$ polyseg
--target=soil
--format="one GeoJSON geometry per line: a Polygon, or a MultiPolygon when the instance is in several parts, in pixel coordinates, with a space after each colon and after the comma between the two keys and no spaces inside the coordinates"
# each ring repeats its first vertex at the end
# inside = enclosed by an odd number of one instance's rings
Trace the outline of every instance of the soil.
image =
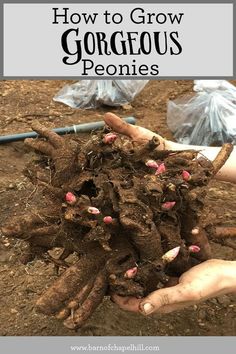
{"type": "MultiPolygon", "coordinates": [[[[122,311],[107,298],[96,311],[83,328],[75,332],[65,328],[61,322],[56,319],[36,313],[35,308],[35,302],[42,293],[57,277],[53,265],[37,259],[26,265],[21,264],[19,260],[25,247],[23,242],[1,237],[0,246],[0,314],[1,318],[0,329],[0,335],[11,336],[18,335],[55,335],[114,336],[118,335],[141,336],[176,335],[181,336],[188,335],[220,335],[227,336],[236,334],[236,296],[232,295],[219,297],[191,307],[177,313],[147,317],[122,311]]],[[[52,99],[59,89],[72,81],[1,81],[0,86],[0,127],[1,135],[11,134],[29,131],[31,123],[36,119],[48,127],[57,127],[95,121],[102,120],[103,114],[109,110],[123,117],[128,116],[133,116],[137,118],[137,124],[155,131],[168,138],[172,138],[166,123],[166,111],[167,101],[192,92],[193,81],[151,81],[136,99],[131,104],[121,108],[104,107],[94,110],[76,110],[55,102],[52,99]]],[[[21,142],[0,145],[0,225],[4,225],[5,220],[12,216],[17,215],[22,205],[27,209],[30,205],[30,199],[35,192],[34,188],[23,175],[22,171],[25,165],[35,155],[21,142]]],[[[206,208],[211,210],[210,217],[206,222],[217,220],[225,224],[236,224],[236,186],[232,184],[218,181],[212,181],[208,195],[206,208]]],[[[229,259],[236,259],[236,253],[235,249],[212,242],[214,258],[229,259]]],[[[88,136],[83,134],[83,141],[87,140],[88,136]]]]}

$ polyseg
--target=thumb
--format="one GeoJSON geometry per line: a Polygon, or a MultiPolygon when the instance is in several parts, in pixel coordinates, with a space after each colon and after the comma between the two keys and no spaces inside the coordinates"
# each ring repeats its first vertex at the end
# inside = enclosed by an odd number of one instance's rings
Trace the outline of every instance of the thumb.
{"type": "Polygon", "coordinates": [[[163,307],[172,307],[169,305],[173,305],[185,302],[189,302],[194,300],[194,295],[189,288],[182,284],[178,284],[178,285],[171,287],[158,290],[150,294],[140,302],[139,309],[143,315],[148,315],[155,312],[159,310],[163,307]]]}

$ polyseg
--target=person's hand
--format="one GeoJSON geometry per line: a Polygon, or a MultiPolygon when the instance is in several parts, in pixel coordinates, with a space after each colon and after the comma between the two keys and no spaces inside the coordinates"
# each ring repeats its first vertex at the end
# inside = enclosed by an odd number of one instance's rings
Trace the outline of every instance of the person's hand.
{"type": "MultiPolygon", "coordinates": [[[[201,151],[201,156],[204,155],[208,160],[213,161],[219,152],[221,147],[216,147],[202,146],[181,144],[170,140],[165,139],[159,135],[145,128],[137,126],[131,125],[121,120],[119,117],[112,113],[106,113],[104,119],[107,125],[111,127],[115,132],[128,136],[135,141],[141,143],[146,141],[144,140],[151,140],[153,136],[158,136],[160,143],[157,150],[173,150],[173,151],[194,149],[201,151]]],[[[230,156],[224,165],[217,174],[216,178],[220,180],[229,182],[236,183],[236,149],[235,147],[230,156]]]]}
{"type": "Polygon", "coordinates": [[[159,135],[147,129],[142,127],[129,124],[124,121],[116,115],[112,113],[109,112],[104,115],[104,120],[106,124],[116,132],[125,135],[129,137],[133,140],[140,143],[145,142],[152,139],[154,135],[158,138],[160,142],[160,146],[157,148],[160,150],[164,150],[168,148],[169,147],[165,146],[168,141],[164,139],[159,135]]]}
{"type": "Polygon", "coordinates": [[[236,291],[236,262],[225,261],[214,259],[202,263],[192,268],[181,276],[177,285],[171,287],[158,290],[150,294],[146,298],[140,299],[132,297],[121,297],[116,295],[112,295],[112,299],[121,309],[134,312],[140,312],[145,315],[148,315],[155,312],[160,313],[167,313],[178,310],[205,300],[209,298],[236,291]]]}

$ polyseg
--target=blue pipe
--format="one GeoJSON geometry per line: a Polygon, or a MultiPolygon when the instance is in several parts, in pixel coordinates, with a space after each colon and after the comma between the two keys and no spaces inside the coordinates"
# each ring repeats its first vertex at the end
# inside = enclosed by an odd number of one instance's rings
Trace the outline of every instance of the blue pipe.
{"type": "MultiPolygon", "coordinates": [[[[84,133],[98,130],[103,128],[105,124],[104,121],[97,121],[99,122],[94,122],[76,125],[64,127],[57,128],[53,129],[57,134],[62,135],[74,133],[84,133]]],[[[1,144],[18,141],[23,140],[27,138],[35,138],[39,136],[36,132],[28,132],[24,133],[16,134],[12,135],[0,136],[0,144],[1,144]]],[[[128,117],[126,118],[122,119],[128,123],[135,125],[136,121],[137,120],[133,117],[128,117]]]]}

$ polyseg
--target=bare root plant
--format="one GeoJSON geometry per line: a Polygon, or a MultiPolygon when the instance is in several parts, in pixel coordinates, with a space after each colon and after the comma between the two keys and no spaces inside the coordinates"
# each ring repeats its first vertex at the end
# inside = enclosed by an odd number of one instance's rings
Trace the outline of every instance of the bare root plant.
{"type": "Polygon", "coordinates": [[[157,288],[165,286],[172,277],[177,277],[193,266],[211,257],[211,251],[206,232],[201,225],[201,215],[209,182],[224,164],[232,150],[232,146],[228,144],[224,145],[213,163],[204,158],[198,158],[198,151],[158,151],[159,140],[155,137],[141,145],[111,132],[106,127],[101,133],[94,135],[85,143],[81,144],[64,138],[35,122],[32,127],[43,139],[26,139],[25,144],[40,154],[40,160],[31,164],[26,169],[26,174],[37,187],[37,195],[44,198],[44,206],[32,209],[25,214],[9,220],[2,230],[6,236],[25,240],[29,247],[24,261],[32,260],[35,256],[41,256],[55,247],[62,247],[61,258],[53,260],[58,267],[62,266],[66,269],[43,295],[37,301],[37,309],[47,315],[53,315],[64,321],[65,326],[72,329],[81,327],[107,294],[114,293],[123,296],[131,295],[141,298],[157,288]],[[66,262],[67,257],[74,252],[78,255],[79,261],[71,265],[66,262]]]}

